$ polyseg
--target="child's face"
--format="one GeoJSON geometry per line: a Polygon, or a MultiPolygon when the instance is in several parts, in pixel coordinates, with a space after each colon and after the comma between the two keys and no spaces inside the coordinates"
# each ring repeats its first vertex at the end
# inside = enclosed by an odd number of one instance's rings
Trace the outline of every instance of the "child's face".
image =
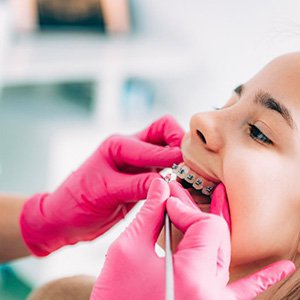
{"type": "Polygon", "coordinates": [[[300,229],[300,53],[284,55],[276,59],[269,64],[253,78],[244,84],[241,89],[237,89],[223,108],[219,110],[195,114],[190,120],[190,130],[186,135],[182,143],[182,149],[184,160],[187,166],[192,164],[212,177],[224,183],[227,193],[231,217],[232,255],[232,268],[250,263],[258,267],[280,258],[289,258],[294,252],[298,241],[300,229]],[[205,139],[201,139],[197,130],[201,132],[205,139]]]}

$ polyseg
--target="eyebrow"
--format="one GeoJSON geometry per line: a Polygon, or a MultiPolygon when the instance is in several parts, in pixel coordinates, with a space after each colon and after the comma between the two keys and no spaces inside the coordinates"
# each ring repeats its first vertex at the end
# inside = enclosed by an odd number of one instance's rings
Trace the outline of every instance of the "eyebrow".
{"type": "MultiPolygon", "coordinates": [[[[259,90],[256,94],[253,102],[262,106],[267,109],[274,111],[280,114],[287,123],[291,128],[295,128],[295,123],[292,117],[292,115],[289,109],[284,105],[278,101],[268,93],[263,91],[264,90],[259,90]]],[[[244,85],[242,84],[236,88],[235,87],[234,92],[240,96],[241,96],[244,89],[244,85]]]]}

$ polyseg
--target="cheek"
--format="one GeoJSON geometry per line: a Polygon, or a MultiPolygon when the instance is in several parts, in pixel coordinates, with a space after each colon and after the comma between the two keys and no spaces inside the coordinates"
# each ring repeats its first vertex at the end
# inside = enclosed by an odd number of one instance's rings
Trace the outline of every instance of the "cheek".
{"type": "Polygon", "coordinates": [[[290,248],[290,242],[295,232],[291,224],[297,220],[299,214],[295,214],[295,206],[291,205],[286,205],[287,197],[287,193],[284,187],[290,184],[287,174],[283,174],[286,170],[275,155],[264,156],[261,153],[256,157],[244,150],[244,154],[239,147],[239,152],[234,154],[233,150],[230,155],[226,155],[226,160],[224,160],[224,183],[226,187],[231,214],[232,228],[232,264],[248,263],[252,261],[271,257],[284,256],[290,248]]]}

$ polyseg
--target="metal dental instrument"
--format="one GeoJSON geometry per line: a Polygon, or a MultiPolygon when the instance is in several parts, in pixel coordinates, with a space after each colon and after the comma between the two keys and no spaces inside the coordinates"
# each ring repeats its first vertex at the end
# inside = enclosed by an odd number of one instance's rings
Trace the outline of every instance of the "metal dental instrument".
{"type": "Polygon", "coordinates": [[[171,246],[171,221],[166,211],[165,216],[165,264],[166,284],[166,300],[174,300],[174,279],[173,266],[173,262],[171,246]]]}
{"type": "MultiPolygon", "coordinates": [[[[173,300],[175,299],[174,294],[174,281],[173,262],[171,246],[171,221],[166,211],[165,213],[164,229],[165,237],[165,265],[166,287],[166,300],[173,300]]],[[[165,181],[169,182],[175,180],[176,180],[176,174],[173,173],[171,168],[166,168],[160,172],[160,174],[164,179],[165,181]]]]}

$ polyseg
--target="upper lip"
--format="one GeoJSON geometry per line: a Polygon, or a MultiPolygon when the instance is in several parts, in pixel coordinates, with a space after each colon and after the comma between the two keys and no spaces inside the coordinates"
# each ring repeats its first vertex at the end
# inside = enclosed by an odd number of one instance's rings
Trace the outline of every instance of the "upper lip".
{"type": "Polygon", "coordinates": [[[184,163],[187,165],[199,175],[205,179],[211,182],[215,183],[219,183],[220,181],[220,180],[207,174],[207,173],[198,167],[194,162],[189,159],[185,157],[183,157],[184,163]]]}

